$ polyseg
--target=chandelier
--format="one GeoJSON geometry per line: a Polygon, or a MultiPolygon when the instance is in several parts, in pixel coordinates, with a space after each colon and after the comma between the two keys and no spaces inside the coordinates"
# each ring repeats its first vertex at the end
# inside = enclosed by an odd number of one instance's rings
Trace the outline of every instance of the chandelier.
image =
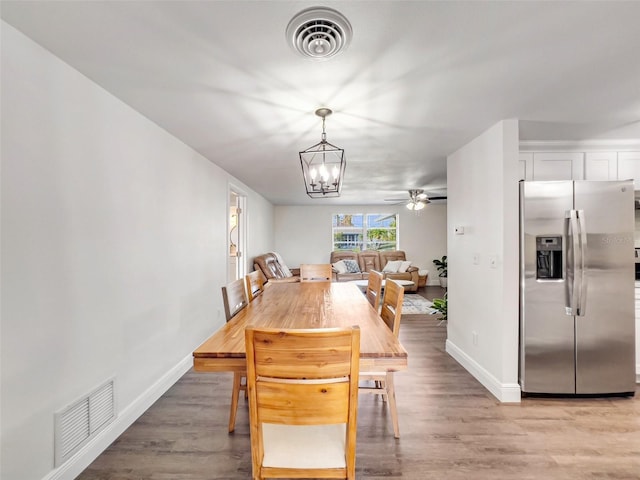
{"type": "Polygon", "coordinates": [[[328,108],[321,108],[315,111],[316,115],[322,118],[322,132],[321,141],[303,151],[299,152],[300,160],[307,194],[312,198],[316,198],[339,197],[346,164],[344,150],[333,145],[326,140],[325,124],[325,118],[333,112],[328,108]]]}

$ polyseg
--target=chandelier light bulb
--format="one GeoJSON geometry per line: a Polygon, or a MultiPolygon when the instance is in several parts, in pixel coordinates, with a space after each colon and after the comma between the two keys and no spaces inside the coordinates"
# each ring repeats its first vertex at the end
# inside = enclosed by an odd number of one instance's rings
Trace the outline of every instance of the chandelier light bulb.
{"type": "Polygon", "coordinates": [[[323,181],[326,182],[328,181],[329,177],[329,173],[325,165],[322,165],[320,168],[320,175],[323,181]]]}

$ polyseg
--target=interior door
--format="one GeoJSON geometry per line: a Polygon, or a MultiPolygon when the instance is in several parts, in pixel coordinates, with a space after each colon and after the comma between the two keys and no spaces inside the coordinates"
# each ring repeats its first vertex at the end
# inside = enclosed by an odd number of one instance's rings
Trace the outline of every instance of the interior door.
{"type": "Polygon", "coordinates": [[[230,187],[229,196],[228,235],[227,253],[228,251],[228,267],[227,272],[228,282],[244,277],[246,270],[244,255],[246,240],[246,196],[239,190],[230,187]]]}
{"type": "Polygon", "coordinates": [[[239,215],[240,214],[237,203],[238,196],[235,192],[231,191],[229,197],[228,235],[228,245],[227,249],[228,255],[228,267],[227,282],[229,283],[239,278],[238,271],[238,259],[239,215]]]}

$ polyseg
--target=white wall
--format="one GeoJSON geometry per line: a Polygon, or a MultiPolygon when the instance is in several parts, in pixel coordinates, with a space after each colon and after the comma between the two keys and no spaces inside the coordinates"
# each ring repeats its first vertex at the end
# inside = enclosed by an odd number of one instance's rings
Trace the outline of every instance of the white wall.
{"type": "MultiPolygon", "coordinates": [[[[98,452],[90,452],[54,471],[54,413],[114,375],[119,419],[102,437],[103,448],[191,365],[191,351],[224,322],[220,289],[226,278],[227,254],[227,184],[239,182],[11,27],[2,22],[2,50],[1,309],[1,479],[73,478],[98,452]]],[[[273,206],[247,188],[250,242],[247,254],[252,256],[273,248],[273,206]]]]}
{"type": "Polygon", "coordinates": [[[392,213],[399,212],[398,229],[399,249],[405,250],[407,258],[414,265],[430,271],[428,284],[439,284],[436,270],[432,260],[446,254],[446,239],[447,205],[430,204],[417,213],[411,212],[402,206],[303,206],[275,206],[275,248],[283,257],[288,266],[295,267],[303,263],[329,263],[332,246],[332,215],[339,213],[392,213]]]}
{"type": "Polygon", "coordinates": [[[447,351],[453,356],[501,401],[520,401],[520,390],[518,384],[518,184],[518,120],[506,120],[499,123],[448,157],[447,165],[448,189],[448,296],[449,302],[447,351]],[[464,226],[464,235],[454,235],[455,226],[464,226]],[[492,257],[495,261],[495,268],[491,263],[492,257]]]}
{"type": "Polygon", "coordinates": [[[248,273],[254,270],[253,265],[253,258],[264,253],[274,250],[275,233],[275,211],[273,205],[267,202],[260,196],[254,193],[247,196],[247,202],[246,206],[248,227],[246,253],[244,258],[245,266],[245,272],[248,273]]]}

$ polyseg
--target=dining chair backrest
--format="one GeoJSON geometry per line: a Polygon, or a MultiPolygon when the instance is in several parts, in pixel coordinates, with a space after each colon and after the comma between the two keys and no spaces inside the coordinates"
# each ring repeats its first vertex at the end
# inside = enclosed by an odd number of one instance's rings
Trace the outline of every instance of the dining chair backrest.
{"type": "Polygon", "coordinates": [[[402,286],[396,281],[389,279],[385,279],[385,291],[380,315],[385,323],[397,338],[399,332],[403,301],[404,297],[404,287],[402,286]]]}
{"type": "Polygon", "coordinates": [[[222,293],[225,312],[225,316],[227,321],[231,320],[236,314],[248,305],[248,299],[246,291],[245,279],[241,278],[230,283],[222,287],[222,293]]]}
{"type": "Polygon", "coordinates": [[[256,270],[246,275],[245,279],[248,302],[254,301],[252,300],[263,293],[264,289],[264,284],[265,280],[264,276],[260,270],[256,270]]]}
{"type": "Polygon", "coordinates": [[[377,311],[379,307],[382,290],[383,275],[380,271],[371,270],[368,275],[368,282],[366,292],[366,296],[369,302],[374,308],[377,311]]]}
{"type": "Polygon", "coordinates": [[[300,276],[301,282],[330,282],[332,277],[332,269],[331,264],[300,264],[300,276]]]}
{"type": "Polygon", "coordinates": [[[264,329],[248,326],[245,333],[253,478],[342,478],[355,479],[355,456],[357,421],[360,333],[359,327],[312,329],[264,329]]]}

